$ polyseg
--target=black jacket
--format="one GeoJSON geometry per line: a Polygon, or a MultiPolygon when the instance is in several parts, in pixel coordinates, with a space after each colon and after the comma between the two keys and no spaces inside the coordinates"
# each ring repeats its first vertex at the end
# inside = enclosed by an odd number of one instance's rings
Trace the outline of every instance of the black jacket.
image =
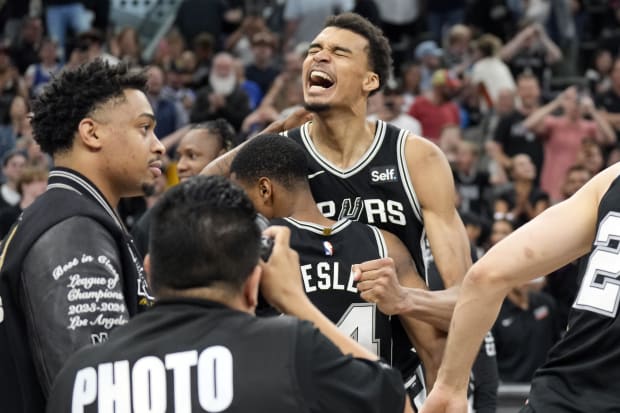
{"type": "Polygon", "coordinates": [[[150,301],[141,263],[141,259],[122,224],[102,195],[86,178],[73,171],[58,168],[50,172],[48,190],[25,211],[2,244],[2,255],[0,259],[0,295],[3,310],[0,314],[0,397],[5,412],[41,412],[55,376],[69,356],[85,345],[106,340],[110,329],[127,322],[142,307],[150,305],[150,301]]]}

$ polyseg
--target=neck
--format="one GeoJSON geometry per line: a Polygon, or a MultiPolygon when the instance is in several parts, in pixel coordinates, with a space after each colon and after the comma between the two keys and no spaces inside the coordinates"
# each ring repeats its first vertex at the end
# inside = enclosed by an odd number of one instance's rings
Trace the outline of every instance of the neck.
{"type": "Polygon", "coordinates": [[[83,175],[90,180],[93,184],[103,195],[112,208],[116,208],[121,198],[121,194],[112,182],[97,170],[97,164],[87,159],[68,159],[71,157],[64,155],[54,155],[54,165],[71,169],[83,175]]]}
{"type": "Polygon", "coordinates": [[[366,109],[358,110],[352,109],[350,113],[340,114],[330,110],[316,115],[310,126],[310,134],[314,144],[322,155],[337,166],[341,168],[347,168],[353,165],[361,158],[373,141],[376,125],[366,121],[366,109]]]}
{"type": "Polygon", "coordinates": [[[254,309],[247,306],[241,294],[239,293],[234,293],[225,289],[214,287],[198,287],[196,288],[192,288],[180,290],[165,288],[160,288],[157,292],[157,299],[163,299],[186,298],[208,300],[222,304],[230,308],[244,312],[254,314],[254,309]]]}
{"type": "Polygon", "coordinates": [[[31,196],[27,194],[24,194],[21,199],[19,205],[22,210],[23,210],[29,206],[35,201],[36,197],[37,196],[31,196]]]}
{"type": "Polygon", "coordinates": [[[531,189],[533,185],[533,183],[531,180],[527,179],[516,179],[515,178],[514,183],[515,188],[522,189],[531,189]]]}
{"type": "Polygon", "coordinates": [[[291,208],[292,213],[289,214],[292,218],[303,221],[310,222],[327,227],[331,227],[335,222],[321,214],[312,195],[308,186],[291,195],[290,199],[292,199],[293,204],[291,208]]]}

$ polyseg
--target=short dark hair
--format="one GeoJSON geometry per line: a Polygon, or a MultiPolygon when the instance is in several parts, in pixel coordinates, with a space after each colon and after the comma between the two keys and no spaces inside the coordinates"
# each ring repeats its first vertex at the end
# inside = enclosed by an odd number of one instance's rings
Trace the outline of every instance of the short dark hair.
{"type": "Polygon", "coordinates": [[[205,130],[214,135],[217,139],[221,147],[227,151],[233,148],[236,138],[236,134],[233,126],[224,118],[220,118],[216,119],[191,125],[190,130],[198,129],[199,130],[205,130]]]}
{"type": "Polygon", "coordinates": [[[363,17],[355,13],[348,12],[328,17],[323,28],[331,27],[335,27],[351,31],[367,39],[369,46],[367,50],[367,54],[370,67],[379,77],[379,87],[370,93],[371,95],[381,90],[388,80],[392,65],[391,48],[388,40],[384,35],[382,30],[363,17]]]}
{"type": "Polygon", "coordinates": [[[89,115],[93,110],[113,99],[124,100],[123,92],[127,89],[135,89],[145,92],[147,78],[144,72],[131,70],[128,65],[122,63],[115,65],[111,65],[101,59],[97,59],[92,62],[73,70],[64,71],[49,84],[44,89],[43,93],[35,99],[32,106],[33,112],[32,124],[34,137],[41,147],[43,151],[52,155],[71,149],[74,139],[74,135],[81,120],[89,115]]]}
{"type": "Polygon", "coordinates": [[[308,170],[307,159],[303,150],[296,142],[289,138],[273,134],[263,134],[252,139],[243,145],[231,163],[230,172],[235,174],[237,179],[250,183],[262,177],[267,177],[278,182],[289,190],[296,188],[301,184],[307,184],[307,176],[308,170]]]}
{"type": "Polygon", "coordinates": [[[161,288],[180,290],[191,288],[217,286],[237,291],[258,263],[259,257],[260,232],[255,222],[256,213],[251,202],[242,189],[220,176],[195,176],[168,190],[153,208],[152,223],[150,227],[149,249],[151,257],[151,286],[156,295],[161,288]]]}

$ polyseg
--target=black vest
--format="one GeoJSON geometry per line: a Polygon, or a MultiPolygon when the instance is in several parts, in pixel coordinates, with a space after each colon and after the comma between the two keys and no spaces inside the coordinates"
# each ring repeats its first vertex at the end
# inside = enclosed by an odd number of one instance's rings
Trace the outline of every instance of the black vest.
{"type": "Polygon", "coordinates": [[[2,243],[2,254],[0,260],[0,350],[0,396],[3,411],[26,413],[43,411],[45,403],[42,388],[38,381],[31,354],[32,350],[28,343],[25,316],[20,299],[20,281],[22,274],[22,263],[34,243],[50,228],[68,218],[78,216],[92,218],[107,229],[116,242],[121,255],[123,290],[128,311],[131,317],[152,304],[141,263],[142,258],[133,246],[133,242],[115,213],[97,189],[84,177],[69,169],[57,168],[50,172],[48,190],[25,210],[2,243]]]}

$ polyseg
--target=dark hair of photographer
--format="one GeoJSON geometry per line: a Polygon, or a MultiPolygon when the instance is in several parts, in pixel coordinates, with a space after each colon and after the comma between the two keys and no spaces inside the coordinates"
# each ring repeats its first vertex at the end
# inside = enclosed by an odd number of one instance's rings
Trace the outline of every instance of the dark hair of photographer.
{"type": "Polygon", "coordinates": [[[258,263],[259,255],[260,233],[255,221],[256,213],[250,201],[242,190],[223,177],[215,176],[196,176],[168,190],[153,209],[153,216],[150,232],[151,271],[150,276],[151,287],[158,298],[169,295],[175,295],[185,289],[208,287],[214,287],[236,293],[258,263]]]}

